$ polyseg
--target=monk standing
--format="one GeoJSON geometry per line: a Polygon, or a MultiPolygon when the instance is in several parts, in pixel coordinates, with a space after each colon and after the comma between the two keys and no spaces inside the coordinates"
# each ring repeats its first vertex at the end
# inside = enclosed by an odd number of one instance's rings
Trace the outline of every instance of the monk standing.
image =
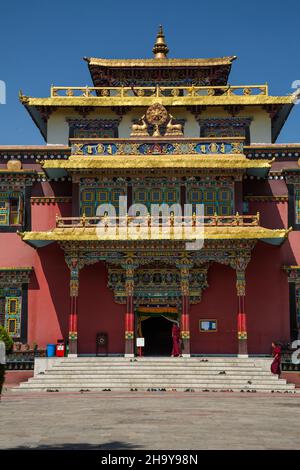
{"type": "Polygon", "coordinates": [[[181,355],[180,344],[180,329],[178,323],[174,323],[172,327],[172,336],[173,342],[172,357],[177,357],[181,355]]]}

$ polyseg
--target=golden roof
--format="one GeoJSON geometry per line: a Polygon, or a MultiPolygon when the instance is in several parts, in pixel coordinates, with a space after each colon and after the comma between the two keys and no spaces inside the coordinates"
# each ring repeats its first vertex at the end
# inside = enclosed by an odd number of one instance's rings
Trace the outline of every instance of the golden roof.
{"type": "MultiPolygon", "coordinates": [[[[175,237],[171,228],[167,233],[162,230],[158,234],[156,230],[152,231],[145,227],[140,227],[139,232],[134,231],[134,235],[132,237],[123,230],[119,231],[118,227],[109,229],[100,235],[98,229],[94,227],[73,227],[68,228],[55,228],[51,231],[43,232],[24,232],[19,234],[25,242],[51,242],[80,241],[107,241],[156,240],[193,241],[197,239],[198,227],[189,228],[185,231],[184,227],[177,229],[181,231],[181,238],[175,237]]],[[[204,240],[264,240],[272,243],[272,240],[284,240],[287,236],[290,230],[280,229],[273,230],[257,226],[238,227],[228,226],[209,226],[204,228],[204,240]]]]}
{"type": "Polygon", "coordinates": [[[106,67],[176,67],[204,67],[224,65],[231,65],[233,61],[238,57],[236,56],[224,56],[226,57],[214,58],[160,58],[159,60],[155,58],[139,59],[108,59],[91,57],[89,58],[86,57],[84,58],[88,63],[90,65],[106,67]]]}
{"type": "Polygon", "coordinates": [[[294,102],[294,98],[292,95],[286,96],[271,96],[262,94],[254,95],[236,95],[232,94],[226,95],[209,95],[187,96],[123,96],[124,97],[116,96],[57,96],[42,98],[36,98],[27,96],[20,94],[20,99],[21,103],[29,107],[34,106],[46,106],[63,107],[84,106],[99,107],[122,106],[148,106],[159,103],[165,106],[188,106],[197,105],[212,106],[235,105],[292,105],[294,102]]]}
{"type": "Polygon", "coordinates": [[[271,161],[265,160],[252,160],[248,159],[242,154],[223,154],[197,155],[193,154],[191,155],[149,155],[101,156],[96,156],[92,157],[75,155],[71,156],[68,160],[48,160],[43,163],[43,170],[56,169],[74,170],[93,169],[130,169],[173,168],[218,169],[251,169],[255,168],[260,169],[269,169],[271,166],[271,161]]]}

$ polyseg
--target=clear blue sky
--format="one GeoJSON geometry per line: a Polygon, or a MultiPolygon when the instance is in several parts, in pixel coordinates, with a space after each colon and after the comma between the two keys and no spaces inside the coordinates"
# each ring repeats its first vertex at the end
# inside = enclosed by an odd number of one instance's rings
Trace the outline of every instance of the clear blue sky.
{"type": "MultiPolygon", "coordinates": [[[[49,96],[50,84],[76,86],[91,84],[88,68],[82,57],[89,56],[112,58],[125,58],[152,57],[151,51],[158,26],[162,22],[170,52],[169,57],[216,57],[236,54],[239,58],[234,62],[229,80],[231,84],[262,84],[268,81],[271,94],[285,95],[291,92],[291,83],[300,78],[299,32],[300,2],[296,0],[253,0],[247,3],[241,0],[205,1],[152,0],[147,2],[132,0],[116,0],[112,1],[92,0],[75,1],[63,0],[40,1],[34,0],[3,0],[0,5],[1,24],[0,35],[0,79],[7,83],[7,105],[0,105],[0,145],[27,144],[43,144],[43,140],[30,117],[18,100],[18,90],[22,89],[24,94],[37,97],[49,96]]],[[[279,136],[279,142],[300,142],[300,104],[295,106],[285,127],[279,136]]]]}

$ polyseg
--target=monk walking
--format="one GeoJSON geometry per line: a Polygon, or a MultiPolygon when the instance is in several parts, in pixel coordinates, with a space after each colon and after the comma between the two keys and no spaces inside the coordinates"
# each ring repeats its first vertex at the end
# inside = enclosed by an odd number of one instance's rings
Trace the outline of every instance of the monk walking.
{"type": "Polygon", "coordinates": [[[177,357],[181,355],[180,344],[180,329],[178,323],[174,323],[172,327],[172,336],[173,342],[172,357],[177,357]]]}
{"type": "Polygon", "coordinates": [[[274,359],[271,365],[271,372],[279,376],[281,372],[281,346],[277,343],[273,342],[272,345],[272,354],[274,358],[274,359]]]}

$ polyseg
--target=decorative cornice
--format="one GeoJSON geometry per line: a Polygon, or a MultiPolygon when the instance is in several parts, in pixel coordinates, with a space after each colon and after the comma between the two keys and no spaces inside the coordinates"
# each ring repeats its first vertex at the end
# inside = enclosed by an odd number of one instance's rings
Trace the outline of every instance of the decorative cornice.
{"type": "Polygon", "coordinates": [[[47,196],[44,196],[40,197],[32,197],[30,198],[31,204],[51,204],[64,203],[68,203],[72,202],[72,197],[70,196],[63,196],[59,197],[55,196],[51,196],[45,197],[47,196]]]}
{"type": "Polygon", "coordinates": [[[3,159],[4,160],[15,159],[30,163],[31,162],[35,162],[36,160],[52,158],[61,159],[68,158],[71,152],[71,148],[68,146],[53,146],[49,145],[37,146],[0,146],[0,160],[3,159]]]}
{"type": "Polygon", "coordinates": [[[297,160],[300,156],[300,144],[297,143],[293,144],[262,144],[244,145],[244,153],[246,154],[247,158],[258,159],[280,158],[284,158],[286,160],[290,159],[297,160]]]}
{"type": "Polygon", "coordinates": [[[20,286],[25,283],[29,283],[31,271],[32,271],[32,267],[0,267],[0,286],[2,287],[7,286],[12,287],[16,286],[20,286]]]}
{"type": "Polygon", "coordinates": [[[245,201],[262,202],[288,202],[288,196],[286,195],[277,196],[271,195],[255,196],[257,195],[248,195],[243,197],[245,201]]]}

